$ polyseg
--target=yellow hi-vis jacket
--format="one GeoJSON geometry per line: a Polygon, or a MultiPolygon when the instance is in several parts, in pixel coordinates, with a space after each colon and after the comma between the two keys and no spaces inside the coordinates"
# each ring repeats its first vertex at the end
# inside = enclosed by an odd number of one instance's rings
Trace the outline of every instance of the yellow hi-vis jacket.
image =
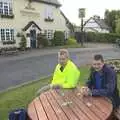
{"type": "Polygon", "coordinates": [[[80,72],[76,66],[72,61],[68,60],[68,61],[62,73],[60,69],[61,67],[61,65],[59,64],[57,65],[54,72],[53,79],[51,85],[59,85],[63,87],[64,88],[75,88],[79,80],[80,74],[80,72]]]}

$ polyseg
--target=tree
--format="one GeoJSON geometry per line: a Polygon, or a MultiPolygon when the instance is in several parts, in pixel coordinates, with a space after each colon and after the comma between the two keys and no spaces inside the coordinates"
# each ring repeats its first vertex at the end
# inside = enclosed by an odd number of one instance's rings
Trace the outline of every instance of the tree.
{"type": "Polygon", "coordinates": [[[108,8],[105,12],[104,17],[106,24],[110,27],[112,31],[110,32],[115,32],[116,30],[116,22],[119,17],[120,19],[120,10],[115,10],[109,11],[108,8]]]}
{"type": "Polygon", "coordinates": [[[116,33],[120,34],[120,18],[119,18],[116,23],[116,30],[115,28],[116,33]]]}

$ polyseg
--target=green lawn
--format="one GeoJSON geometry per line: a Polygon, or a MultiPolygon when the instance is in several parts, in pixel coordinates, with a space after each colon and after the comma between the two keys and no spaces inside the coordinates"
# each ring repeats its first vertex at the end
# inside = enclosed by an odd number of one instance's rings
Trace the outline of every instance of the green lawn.
{"type": "MultiPolygon", "coordinates": [[[[33,99],[36,97],[35,94],[38,89],[43,86],[47,84],[49,84],[49,83],[51,79],[52,78],[48,78],[48,79],[39,80],[39,81],[31,83],[27,85],[25,85],[21,87],[13,89],[12,90],[1,93],[0,94],[0,120],[7,120],[8,112],[13,109],[18,108],[27,108],[27,106],[32,100],[33,99]]],[[[80,67],[81,74],[80,83],[82,85],[83,85],[88,76],[88,67],[80,67]]],[[[120,87],[120,75],[119,77],[119,89],[120,87]]]]}
{"type": "Polygon", "coordinates": [[[84,46],[81,46],[81,44],[72,44],[74,45],[69,45],[57,46],[50,46],[45,48],[48,49],[46,48],[50,49],[53,48],[51,49],[56,49],[69,48],[85,48],[85,44],[84,46]]]}
{"type": "Polygon", "coordinates": [[[74,45],[64,45],[63,48],[85,48],[85,46],[81,46],[81,44],[75,44],[77,45],[72,44],[74,45]]]}

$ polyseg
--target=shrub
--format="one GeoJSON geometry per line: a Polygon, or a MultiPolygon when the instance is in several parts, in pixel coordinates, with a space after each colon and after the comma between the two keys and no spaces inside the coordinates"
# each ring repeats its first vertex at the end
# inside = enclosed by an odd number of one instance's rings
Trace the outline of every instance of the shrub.
{"type": "Polygon", "coordinates": [[[19,31],[16,36],[17,37],[22,37],[22,35],[19,31]]]}
{"type": "Polygon", "coordinates": [[[40,34],[37,35],[37,48],[40,48],[41,46],[44,47],[48,46],[48,41],[45,35],[40,33],[40,34]]]}
{"type": "Polygon", "coordinates": [[[72,37],[68,39],[66,43],[68,45],[76,45],[77,44],[77,40],[74,38],[72,37]]]}
{"type": "Polygon", "coordinates": [[[0,51],[12,51],[17,50],[17,47],[5,47],[0,49],[2,50],[0,51]]]}
{"type": "Polygon", "coordinates": [[[26,38],[22,33],[21,38],[21,42],[19,43],[20,47],[21,50],[25,50],[26,46],[27,46],[27,42],[26,38]]]}
{"type": "Polygon", "coordinates": [[[52,45],[59,46],[60,45],[64,45],[64,38],[65,40],[64,32],[60,31],[55,31],[54,35],[54,39],[52,41],[52,45]]]}
{"type": "Polygon", "coordinates": [[[90,32],[86,33],[87,37],[87,41],[90,42],[98,42],[111,43],[115,43],[116,39],[119,38],[120,38],[120,34],[112,33],[99,33],[90,32]]]}
{"type": "Polygon", "coordinates": [[[3,45],[14,44],[17,42],[14,40],[12,41],[2,41],[3,45]]]}

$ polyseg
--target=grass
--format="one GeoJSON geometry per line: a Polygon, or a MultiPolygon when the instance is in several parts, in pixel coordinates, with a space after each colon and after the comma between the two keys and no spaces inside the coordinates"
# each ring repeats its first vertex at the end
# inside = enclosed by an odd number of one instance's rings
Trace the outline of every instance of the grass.
{"type": "Polygon", "coordinates": [[[45,48],[59,49],[58,48],[60,49],[65,48],[85,48],[85,46],[81,46],[81,44],[75,44],[71,45],[67,45],[57,46],[50,46],[45,48]]]}
{"type": "MultiPolygon", "coordinates": [[[[1,93],[0,94],[0,120],[7,120],[8,115],[9,111],[13,110],[11,109],[22,108],[27,108],[28,104],[37,96],[35,94],[38,89],[43,86],[47,84],[49,84],[49,83],[51,79],[52,78],[46,78],[48,79],[43,79],[36,82],[31,83],[27,85],[24,85],[18,88],[12,89],[12,90],[1,93]]],[[[89,73],[88,66],[84,66],[86,67],[80,67],[81,75],[80,81],[80,85],[84,85],[85,81],[87,80],[88,74],[89,73]]],[[[119,76],[119,89],[120,87],[120,74],[119,76]]]]}
{"type": "Polygon", "coordinates": [[[64,45],[63,48],[85,48],[85,46],[81,46],[81,44],[74,44],[72,45],[64,45]]]}
{"type": "Polygon", "coordinates": [[[24,86],[18,87],[20,88],[12,89],[12,90],[1,93],[0,94],[0,120],[7,120],[7,117],[10,110],[17,108],[27,108],[27,106],[32,100],[33,99],[34,99],[36,91],[41,87],[49,83],[49,81],[50,77],[49,79],[45,79],[29,84],[24,86]]]}

